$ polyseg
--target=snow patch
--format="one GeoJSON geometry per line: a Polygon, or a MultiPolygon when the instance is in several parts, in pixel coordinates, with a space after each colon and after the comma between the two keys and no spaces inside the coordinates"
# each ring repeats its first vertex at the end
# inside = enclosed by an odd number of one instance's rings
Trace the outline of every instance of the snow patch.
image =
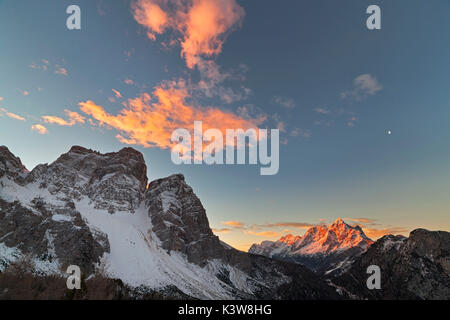
{"type": "Polygon", "coordinates": [[[5,243],[0,243],[0,272],[3,272],[9,264],[13,263],[19,259],[23,256],[21,251],[18,249],[14,247],[9,247],[4,244],[5,243]]]}

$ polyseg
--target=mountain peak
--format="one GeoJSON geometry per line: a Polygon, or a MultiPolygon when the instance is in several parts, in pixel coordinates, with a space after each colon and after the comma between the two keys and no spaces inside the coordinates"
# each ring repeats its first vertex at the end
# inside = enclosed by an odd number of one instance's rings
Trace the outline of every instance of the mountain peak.
{"type": "Polygon", "coordinates": [[[91,149],[88,149],[84,147],[76,145],[75,145],[70,148],[69,153],[76,153],[83,154],[94,153],[99,154],[99,152],[97,152],[91,149]]]}
{"type": "Polygon", "coordinates": [[[282,237],[277,241],[282,242],[288,245],[292,245],[293,244],[297,241],[301,239],[301,237],[299,236],[295,236],[291,234],[288,234],[282,237]]]}
{"type": "Polygon", "coordinates": [[[353,228],[353,227],[347,224],[342,218],[338,217],[331,225],[330,228],[335,229],[342,229],[353,228]]]}
{"type": "Polygon", "coordinates": [[[0,178],[5,174],[15,179],[27,173],[28,171],[21,161],[19,157],[17,157],[5,146],[0,146],[0,178]]]}
{"type": "Polygon", "coordinates": [[[142,153],[132,148],[123,148],[118,152],[102,153],[80,146],[75,145],[66,153],[61,155],[58,159],[49,165],[39,165],[31,172],[29,180],[38,183],[43,186],[47,186],[51,194],[62,194],[79,199],[84,196],[88,197],[90,201],[94,202],[96,208],[106,210],[111,213],[118,211],[128,211],[132,212],[141,205],[147,185],[147,168],[142,153]]]}
{"type": "Polygon", "coordinates": [[[251,253],[263,255],[270,257],[277,257],[284,259],[298,261],[312,268],[320,268],[326,266],[331,261],[335,262],[334,257],[343,257],[343,259],[348,256],[365,252],[369,246],[373,243],[364,233],[360,227],[353,227],[344,222],[343,218],[339,218],[331,225],[327,226],[323,225],[319,225],[309,228],[302,237],[289,234],[280,238],[277,242],[267,241],[260,244],[253,244],[249,251],[251,253]]]}

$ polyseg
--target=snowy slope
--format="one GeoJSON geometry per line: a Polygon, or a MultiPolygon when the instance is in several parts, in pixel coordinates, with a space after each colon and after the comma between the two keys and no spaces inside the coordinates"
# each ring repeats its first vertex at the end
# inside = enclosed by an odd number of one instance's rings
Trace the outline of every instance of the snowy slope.
{"type": "MultiPolygon", "coordinates": [[[[156,290],[171,286],[175,286],[188,295],[203,299],[234,299],[233,290],[238,289],[251,294],[251,287],[248,286],[247,277],[243,272],[236,268],[225,264],[220,261],[211,261],[203,268],[188,262],[186,256],[173,250],[170,254],[165,250],[161,248],[159,240],[152,230],[152,225],[148,210],[144,203],[132,214],[125,211],[118,211],[112,214],[105,210],[95,208],[95,202],[85,197],[78,201],[74,201],[76,209],[94,232],[99,231],[107,235],[110,247],[110,253],[105,253],[99,268],[107,276],[120,279],[132,287],[144,286],[156,290]],[[232,275],[231,280],[234,288],[220,281],[214,272],[220,269],[227,269],[232,275]]],[[[18,201],[25,207],[37,214],[32,201],[37,198],[56,208],[65,206],[64,199],[65,193],[50,194],[47,189],[40,189],[37,182],[22,186],[3,176],[0,180],[3,186],[0,190],[0,198],[10,202],[18,201]]],[[[0,242],[0,267],[16,260],[22,256],[20,250],[13,248],[9,248],[0,242]]],[[[41,273],[52,274],[59,273],[57,259],[51,263],[35,260],[36,266],[41,273]]],[[[72,221],[69,216],[56,214],[51,217],[56,221],[72,221]]]]}

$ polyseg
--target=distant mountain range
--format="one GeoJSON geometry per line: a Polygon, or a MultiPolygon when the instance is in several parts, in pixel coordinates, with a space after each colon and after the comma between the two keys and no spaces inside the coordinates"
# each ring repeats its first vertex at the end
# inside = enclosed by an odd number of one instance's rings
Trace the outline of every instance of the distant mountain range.
{"type": "Polygon", "coordinates": [[[299,236],[287,235],[274,242],[270,241],[264,241],[260,244],[255,244],[250,247],[249,252],[255,254],[263,255],[268,257],[302,264],[315,271],[326,274],[342,272],[354,261],[354,258],[365,252],[374,242],[367,237],[359,226],[353,227],[347,224],[339,217],[334,223],[329,226],[317,226],[309,228],[306,232],[303,237],[299,236]]]}
{"type": "MultiPolygon", "coordinates": [[[[303,237],[287,236],[275,242],[266,242],[252,246],[249,253],[239,251],[222,242],[211,231],[204,207],[182,175],[174,175],[148,183],[146,166],[142,154],[131,148],[104,154],[75,145],[53,163],[39,165],[30,172],[6,147],[0,147],[0,284],[6,274],[11,275],[25,265],[35,280],[50,276],[57,280],[56,286],[66,287],[67,265],[79,265],[86,281],[98,275],[117,281],[97,290],[128,291],[127,298],[138,299],[156,293],[159,297],[211,299],[367,299],[401,298],[420,299],[450,298],[449,272],[450,266],[449,250],[450,236],[449,232],[412,231],[410,238],[387,236],[375,242],[366,237],[360,228],[350,226],[340,219],[329,227],[321,226],[310,228],[303,237]],[[365,287],[367,276],[366,269],[369,264],[379,264],[382,274],[382,289],[374,292],[365,287]]],[[[19,290],[12,290],[26,278],[20,276],[0,293],[0,297],[21,298],[19,290]]],[[[39,286],[31,285],[32,290],[41,290],[39,286]]]]}

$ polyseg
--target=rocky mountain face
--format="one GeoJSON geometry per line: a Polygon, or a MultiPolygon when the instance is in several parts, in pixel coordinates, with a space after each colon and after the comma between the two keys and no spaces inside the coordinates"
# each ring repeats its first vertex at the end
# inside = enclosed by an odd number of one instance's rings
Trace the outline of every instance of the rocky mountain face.
{"type": "Polygon", "coordinates": [[[0,272],[4,271],[11,265],[26,259],[33,267],[33,272],[40,275],[68,276],[64,273],[68,265],[78,265],[85,276],[99,274],[114,279],[119,279],[135,292],[170,292],[170,296],[191,297],[207,299],[340,299],[335,288],[303,266],[238,251],[221,242],[211,231],[205,211],[200,201],[182,175],[175,175],[147,183],[147,170],[142,154],[131,148],[125,148],[116,153],[104,154],[80,147],[73,147],[51,164],[39,165],[30,172],[23,166],[20,160],[5,147],[0,147],[0,272]]]}
{"type": "Polygon", "coordinates": [[[96,209],[104,209],[112,213],[116,211],[128,211],[132,213],[140,204],[147,186],[146,165],[141,153],[131,148],[125,148],[116,153],[101,154],[75,145],[67,153],[60,156],[56,161],[49,165],[39,165],[27,176],[26,184],[39,182],[39,188],[45,188],[53,195],[66,195],[68,199],[79,200],[84,196],[88,198],[93,202],[96,209]]]}
{"type": "Polygon", "coordinates": [[[439,299],[450,300],[450,233],[442,231],[429,231],[422,229],[418,229],[411,232],[409,237],[386,235],[373,244],[365,253],[358,257],[348,270],[340,276],[329,280],[339,290],[354,298],[361,299],[439,299]],[[372,265],[380,267],[381,281],[381,289],[368,290],[366,283],[367,277],[367,268],[372,265]]]}
{"type": "Polygon", "coordinates": [[[153,224],[153,230],[161,241],[161,247],[169,251],[173,250],[185,253],[189,261],[202,266],[206,263],[208,258],[222,258],[224,255],[224,248],[217,236],[215,236],[210,228],[206,213],[199,199],[195,194],[190,186],[187,185],[183,175],[174,175],[167,178],[154,181],[150,183],[146,197],[146,201],[153,224]]]}
{"type": "Polygon", "coordinates": [[[331,226],[315,226],[307,230],[303,237],[290,235],[285,236],[274,242],[270,241],[264,241],[260,244],[254,244],[249,250],[250,253],[257,254],[281,260],[302,264],[315,271],[321,274],[338,274],[345,270],[353,262],[354,258],[366,251],[373,241],[367,237],[359,226],[354,227],[347,224],[339,217],[331,226]]]}
{"type": "MultiPolygon", "coordinates": [[[[105,252],[109,252],[109,246],[106,235],[96,230],[91,230],[81,216],[70,197],[68,186],[58,196],[57,201],[48,201],[48,195],[52,192],[56,193],[55,186],[63,187],[62,183],[57,181],[57,177],[51,177],[51,172],[55,172],[55,167],[64,172],[68,185],[76,183],[78,176],[67,177],[70,173],[63,170],[60,166],[59,160],[50,166],[41,165],[31,172],[24,167],[19,158],[15,156],[4,145],[0,149],[0,271],[5,269],[12,261],[26,257],[32,259],[36,274],[61,273],[62,267],[75,264],[81,267],[88,273],[92,273],[96,264],[100,263],[100,258],[105,252]],[[45,192],[35,192],[39,190],[44,190],[44,186],[51,183],[53,181],[50,190],[45,188],[45,192]]],[[[67,157],[76,149],[72,148],[67,157]]]]}

